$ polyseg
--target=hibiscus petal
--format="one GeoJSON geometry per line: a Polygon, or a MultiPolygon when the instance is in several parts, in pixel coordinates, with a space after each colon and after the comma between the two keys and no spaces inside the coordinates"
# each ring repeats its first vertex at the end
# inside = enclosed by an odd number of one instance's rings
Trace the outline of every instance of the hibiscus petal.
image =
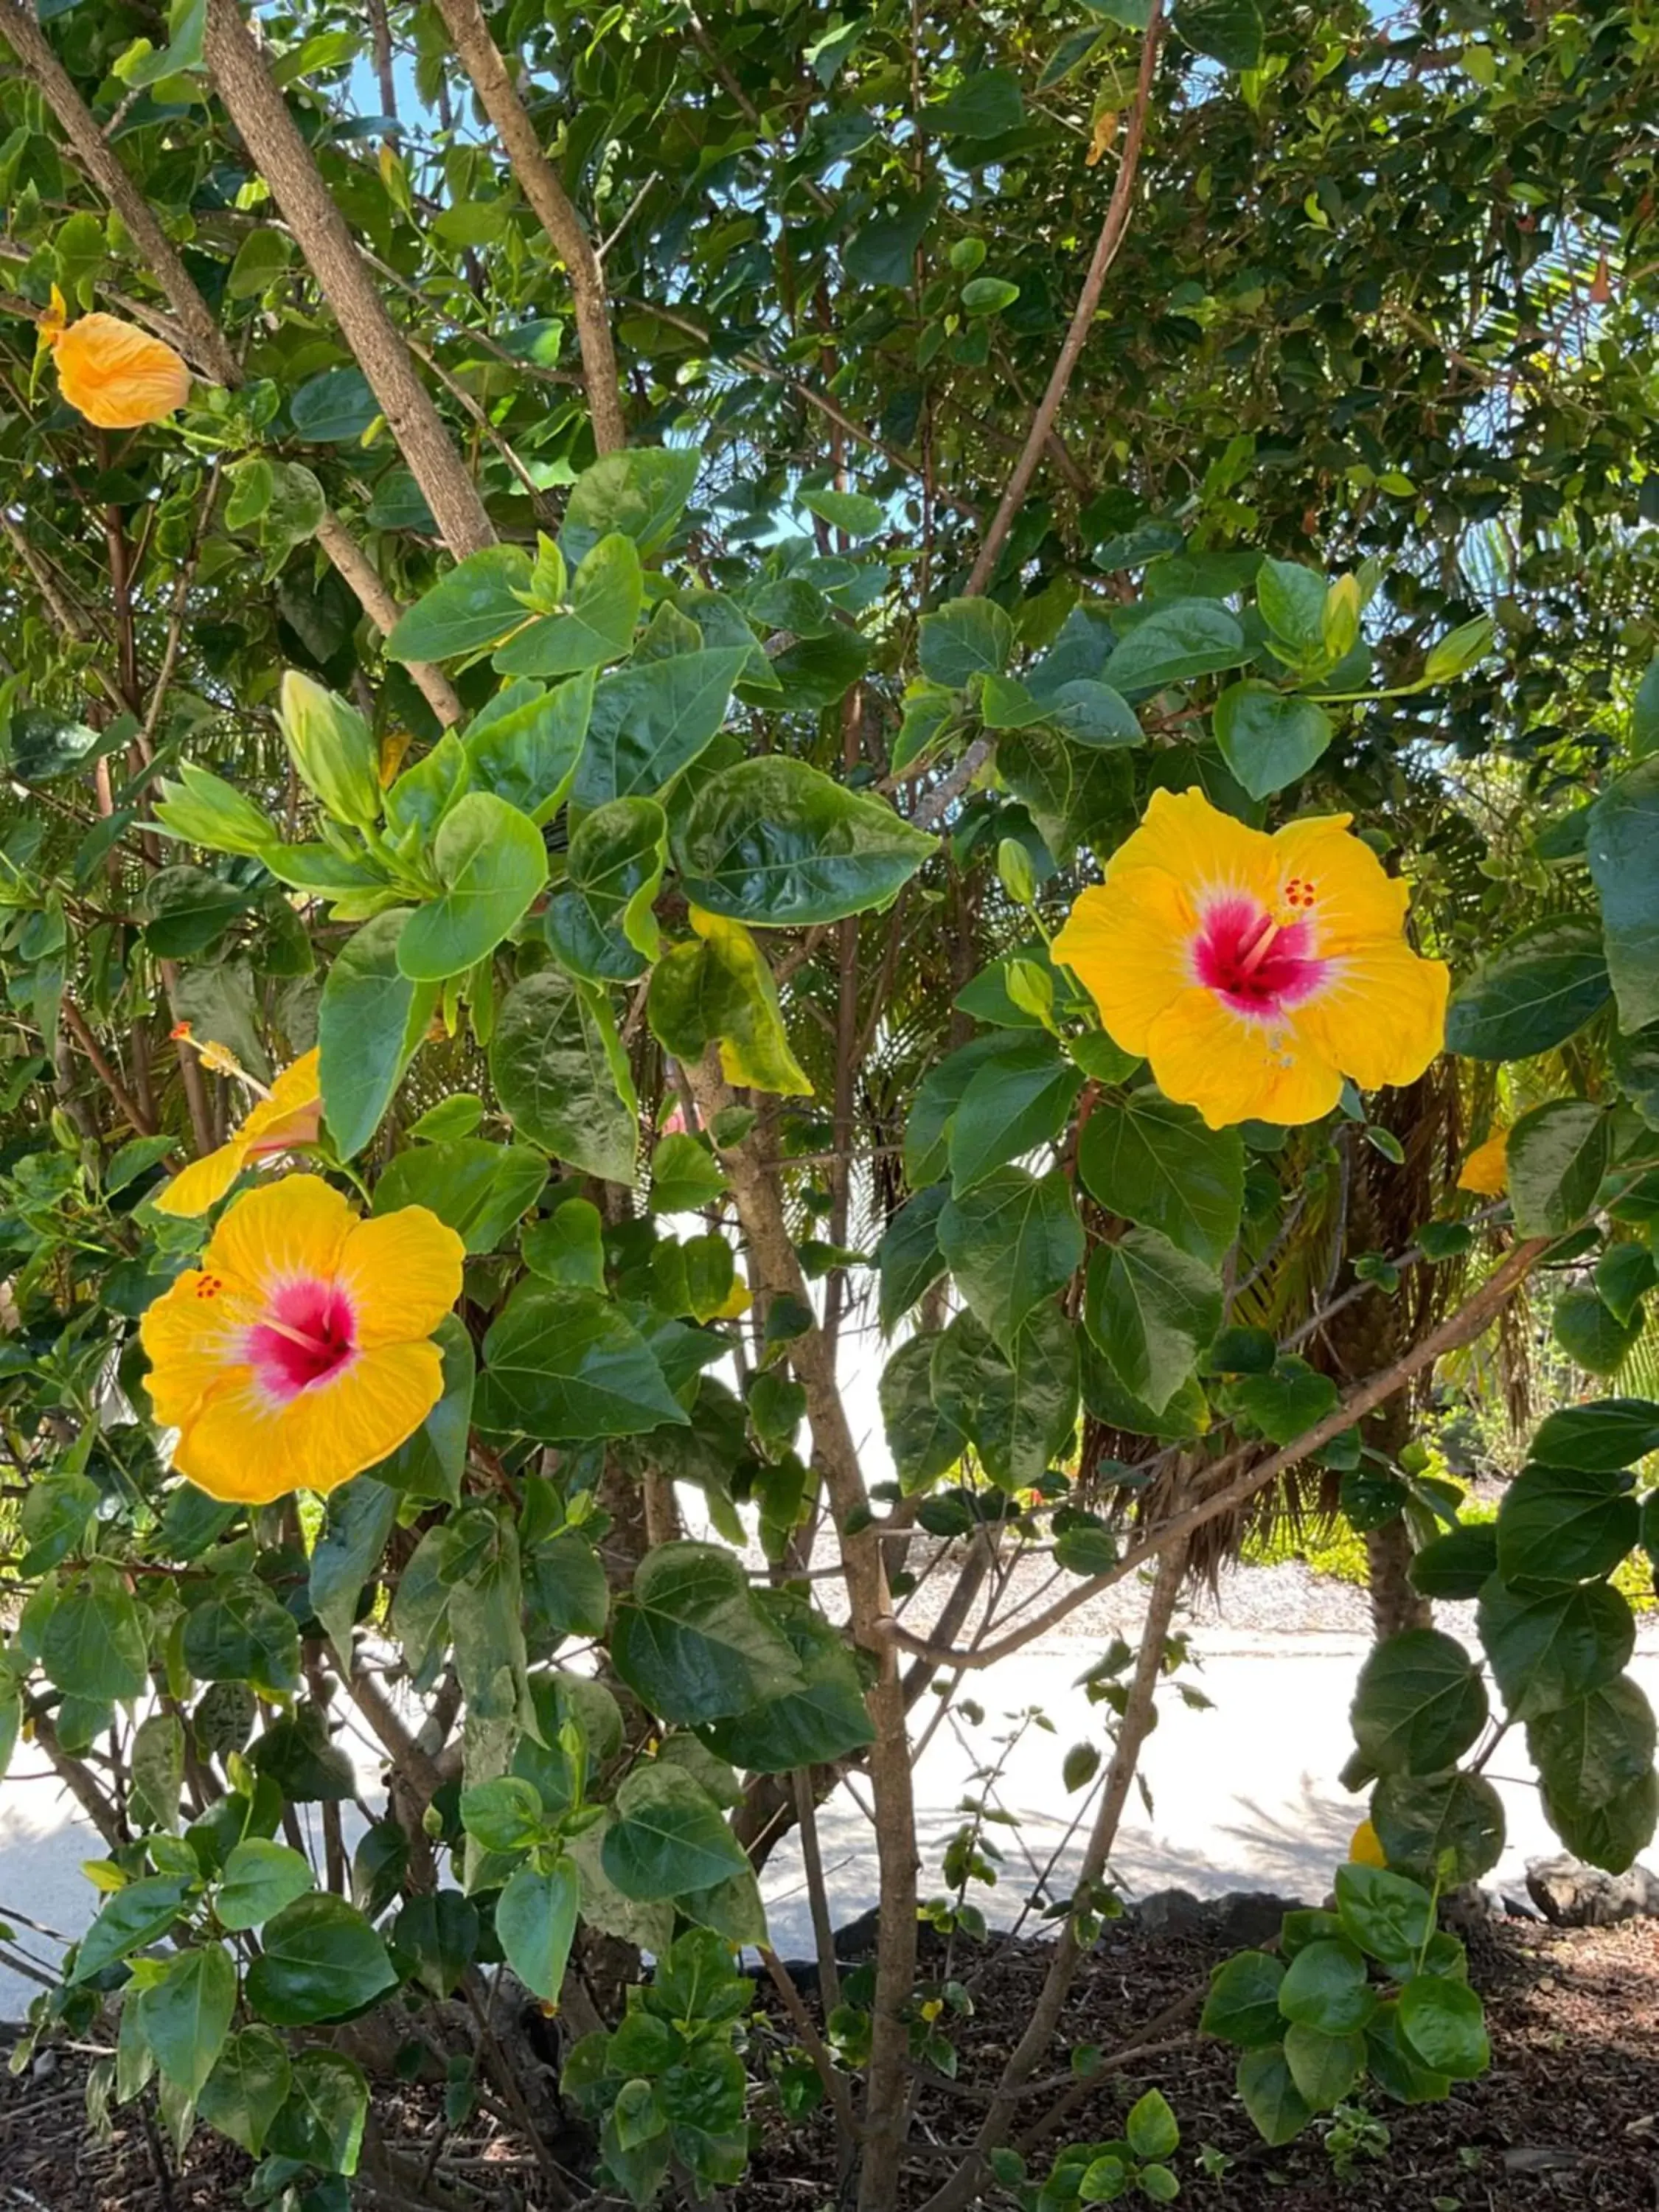
{"type": "Polygon", "coordinates": [[[1159,1086],[1171,1100],[1196,1107],[1210,1127],[1216,1129],[1253,1118],[1288,1127],[1321,1119],[1335,1104],[1341,1091],[1341,1075],[1305,1031],[1302,1014],[1277,1016],[1270,1021],[1239,1014],[1206,988],[1194,988],[1184,993],[1151,1025],[1146,1054],[1159,1086]]]}
{"type": "Polygon", "coordinates": [[[1449,981],[1445,964],[1417,956],[1401,938],[1359,943],[1333,961],[1321,989],[1297,1012],[1297,1020],[1314,1047],[1364,1089],[1411,1083],[1423,1073],[1442,1048],[1449,981]]]}
{"type": "Polygon", "coordinates": [[[185,1167],[165,1188],[157,1193],[153,1202],[158,1212],[178,1217],[192,1218],[205,1214],[230,1188],[246,1163],[247,1148],[240,1137],[185,1167]]]}
{"type": "Polygon", "coordinates": [[[1350,816],[1308,818],[1279,830],[1272,841],[1280,878],[1275,897],[1282,906],[1286,886],[1294,884],[1312,891],[1310,906],[1298,897],[1291,902],[1312,921],[1321,952],[1337,952],[1375,939],[1398,939],[1410,898],[1407,884],[1388,875],[1373,849],[1347,830],[1350,816]]]}
{"type": "Polygon", "coordinates": [[[231,1368],[184,1431],[173,1462],[197,1486],[220,1499],[263,1504],[299,1488],[329,1491],[386,1457],[417,1428],[442,1392],[441,1362],[435,1346],[420,1342],[364,1352],[330,1379],[281,1402],[266,1395],[251,1367],[231,1368]]]}
{"type": "Polygon", "coordinates": [[[1193,981],[1188,969],[1188,950],[1198,923],[1182,887],[1160,869],[1137,868],[1113,872],[1105,885],[1084,890],[1053,945],[1053,957],[1070,968],[1093,1000],[1109,1036],[1126,1051],[1145,1053],[1148,1026],[1193,981]]]}
{"type": "Polygon", "coordinates": [[[258,1292],[264,1301],[278,1286],[301,1278],[331,1278],[355,1217],[345,1198],[319,1177],[297,1174],[250,1191],[226,1213],[208,1247],[204,1265],[258,1292]]]}
{"type": "Polygon", "coordinates": [[[462,1239],[426,1207],[412,1206],[362,1222],[350,1231],[340,1256],[335,1277],[352,1304],[357,1341],[367,1346],[393,1344],[429,1336],[453,1305],[460,1292],[465,1247],[462,1239]]]}
{"type": "Polygon", "coordinates": [[[163,342],[113,317],[93,313],[71,324],[55,342],[55,356],[62,397],[89,421],[104,428],[125,428],[160,422],[187,401],[191,384],[189,369],[176,351],[163,342]]]}
{"type": "Polygon", "coordinates": [[[1178,794],[1160,788],[1152,793],[1142,823],[1109,860],[1106,872],[1109,881],[1117,874],[1141,868],[1160,868],[1177,880],[1195,908],[1200,908],[1213,896],[1232,892],[1248,894],[1267,904],[1275,890],[1279,873],[1273,839],[1215,808],[1200,789],[1193,788],[1178,794]]]}

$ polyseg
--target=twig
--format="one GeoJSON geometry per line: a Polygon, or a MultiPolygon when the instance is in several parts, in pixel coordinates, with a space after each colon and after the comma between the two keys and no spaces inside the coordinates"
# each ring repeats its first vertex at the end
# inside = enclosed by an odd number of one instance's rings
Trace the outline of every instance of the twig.
{"type": "MultiPolygon", "coordinates": [[[[336,514],[328,510],[316,530],[316,540],[383,637],[389,635],[403,611],[366,554],[336,514]]],[[[426,661],[411,661],[404,665],[443,726],[452,726],[462,719],[463,710],[455,690],[440,667],[426,661]]]]}
{"type": "Polygon", "coordinates": [[[849,2148],[857,2143],[858,2132],[846,2078],[835,2065],[786,1966],[769,1947],[760,1948],[760,1957],[778,1991],[802,2045],[811,2061],[835,2112],[843,2141],[849,2148]]]}
{"type": "Polygon", "coordinates": [[[137,1134],[147,1136],[155,1133],[156,1125],[131,1097],[104,1053],[75,1001],[65,994],[59,1003],[62,1018],[118,1110],[137,1134]]]}

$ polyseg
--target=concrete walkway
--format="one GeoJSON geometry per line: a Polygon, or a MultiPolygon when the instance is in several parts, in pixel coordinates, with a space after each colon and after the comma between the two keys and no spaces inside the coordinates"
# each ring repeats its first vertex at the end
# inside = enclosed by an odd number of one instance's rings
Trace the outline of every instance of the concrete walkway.
{"type": "MultiPolygon", "coordinates": [[[[1336,1781],[1352,1747],[1346,1712],[1368,1641],[1356,1633],[1230,1626],[1229,1614],[1260,1615],[1267,1578],[1298,1570],[1250,1570],[1233,1578],[1218,1614],[1192,1624],[1193,1662],[1159,1692],[1159,1720],[1142,1760],[1146,1798],[1132,1797],[1113,1871],[1128,1897],[1177,1886],[1203,1895],[1255,1887],[1316,1899],[1326,1892],[1364,1806],[1336,1781]],[[1183,1702],[1178,1684],[1202,1691],[1207,1710],[1183,1702]]],[[[939,1720],[931,1702],[917,1714],[918,1734],[937,1719],[917,1768],[925,1896],[941,1892],[940,1854],[963,1820],[962,1801],[983,1790],[975,1770],[1000,1764],[992,1798],[1013,1820],[984,1831],[1003,1859],[997,1887],[969,1892],[995,1925],[1012,1924],[1047,1871],[1049,1892],[1066,1893],[1083,1843],[1073,1825],[1090,1793],[1066,1793],[1059,1770],[1067,1747],[1086,1741],[1106,1751],[1103,1710],[1090,1705],[1078,1680],[1103,1648],[1097,1624],[1088,1632],[1042,1641],[963,1690],[984,1707],[979,1722],[960,1704],[939,1720]],[[1052,1733],[1023,1717],[1033,1707],[1053,1722],[1052,1733]]],[[[51,1962],[60,1947],[23,1926],[24,1917],[71,1938],[86,1928],[97,1900],[79,1863],[103,1854],[100,1840],[34,1752],[21,1745],[0,1796],[0,1920],[12,1921],[22,1946],[51,1962]]],[[[821,1841],[835,1922],[854,1917],[878,1900],[874,1849],[861,1781],[839,1790],[820,1811],[821,1841]]],[[[1543,1820],[1518,1748],[1508,1765],[1500,1749],[1492,1776],[1506,1803],[1509,1843],[1494,1881],[1517,1886],[1525,1858],[1559,1848],[1543,1820]]],[[[811,1956],[813,1942],[797,1843],[793,1838],[769,1862],[762,1881],[775,1945],[785,1956],[811,1956]]],[[[1659,1706],[1659,1629],[1644,1625],[1632,1673],[1659,1706]]],[[[33,1987],[0,1966],[0,2018],[21,2017],[33,1987]]],[[[379,1755],[366,1738],[341,1739],[358,1756],[366,1799],[379,1802],[379,1755]]],[[[1303,1599],[1341,1620],[1354,1594],[1316,1584],[1303,1599]]]]}

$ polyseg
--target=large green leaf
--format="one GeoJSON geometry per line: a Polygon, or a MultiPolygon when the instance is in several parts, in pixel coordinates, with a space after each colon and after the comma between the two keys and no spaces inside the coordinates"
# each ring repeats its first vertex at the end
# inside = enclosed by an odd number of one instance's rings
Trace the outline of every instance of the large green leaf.
{"type": "Polygon", "coordinates": [[[667,824],[662,809],[653,799],[635,798],[614,800],[583,817],[572,835],[567,858],[567,886],[549,904],[544,925],[548,939],[565,969],[595,983],[629,980],[641,973],[660,950],[660,934],[652,909],[666,861],[667,824]]]}
{"type": "Polygon", "coordinates": [[[568,1856],[562,1856],[546,1872],[528,1865],[520,1867],[509,1878],[497,1902],[495,1921],[495,1933],[509,1965],[531,1990],[550,2005],[559,2002],[580,1904],[580,1880],[576,1866],[568,1856]]]}
{"type": "Polygon", "coordinates": [[[1250,796],[1261,799],[1292,783],[1307,773],[1326,751],[1335,732],[1331,718],[1311,700],[1282,692],[1273,685],[1252,678],[1228,685],[1217,702],[1213,719],[1215,735],[1227,767],[1250,796]]]}
{"type": "Polygon", "coordinates": [[[963,1432],[934,1401],[932,1385],[932,1361],[938,1338],[926,1332],[909,1338],[886,1363],[878,1389],[887,1443],[903,1491],[908,1494],[927,1488],[958,1462],[967,1441],[963,1432]]]}
{"type": "Polygon", "coordinates": [[[427,1206],[460,1235],[471,1255],[492,1251],[536,1201],[549,1176],[544,1155],[527,1146],[468,1138],[410,1147],[393,1157],[374,1187],[374,1212],[380,1215],[411,1204],[427,1206]]]}
{"type": "Polygon", "coordinates": [[[1595,1291],[1586,1287],[1572,1287],[1559,1294],[1551,1315],[1552,1334],[1576,1366],[1591,1374],[1611,1375],[1617,1372],[1644,1332],[1646,1314],[1639,1298],[1623,1316],[1613,1310],[1595,1291]]]}
{"type": "Polygon", "coordinates": [[[889,1334],[945,1271],[945,1263],[938,1244],[937,1229],[939,1212],[950,1196],[948,1188],[940,1182],[917,1193],[890,1220],[878,1248],[876,1257],[879,1279],[879,1320],[883,1331],[889,1334]]]}
{"type": "Polygon", "coordinates": [[[654,1352],[614,1304],[591,1291],[552,1286],[532,1279],[521,1283],[484,1339],[484,1368],[477,1387],[475,1418],[481,1427],[496,1433],[523,1433],[545,1443],[567,1443],[643,1432],[665,1423],[685,1425],[689,1418],[671,1391],[654,1352]]]}
{"type": "Polygon", "coordinates": [[[1200,2022],[1200,2032],[1245,2049],[1258,2048],[1279,2041],[1284,2027],[1277,1998],[1286,1970],[1281,1960],[1259,1950],[1247,1950],[1233,1955],[1212,1970],[1209,1990],[1200,2022]]]}
{"type": "Polygon", "coordinates": [[[526,608],[517,594],[529,587],[532,572],[530,557],[520,547],[501,544],[469,555],[403,614],[385,644],[388,658],[402,661],[435,661],[471,653],[497,641],[524,623],[526,608]]]}
{"type": "Polygon", "coordinates": [[[540,617],[512,636],[494,655],[494,666],[504,674],[543,679],[576,673],[623,658],[630,649],[643,598],[643,576],[636,548],[627,536],[615,532],[598,541],[585,556],[571,580],[567,607],[556,613],[540,617]]]}
{"type": "Polygon", "coordinates": [[[594,677],[590,670],[549,690],[524,679],[509,684],[469,722],[465,740],[473,786],[514,806],[539,827],[551,819],[569,793],[586,738],[594,697],[594,677]]]}
{"type": "Polygon", "coordinates": [[[77,1947],[73,1971],[68,1978],[70,1986],[88,1979],[132,1952],[157,1942],[171,1929],[183,1910],[190,1883],[186,1877],[158,1875],[141,1877],[109,1897],[77,1947]]]}
{"type": "Polygon", "coordinates": [[[1467,1057],[1499,1060],[1528,1058],[1554,1048],[1580,1030],[1606,1003],[1611,988],[1601,939],[1593,924],[1575,917],[1558,915],[1522,931],[1486,961],[1454,995],[1447,1010],[1447,1048],[1467,1057]]]}
{"type": "Polygon", "coordinates": [[[984,1179],[991,1171],[1059,1139],[1084,1079],[1082,1071],[1044,1035],[988,1060],[971,1078],[951,1119],[948,1140],[949,1169],[958,1194],[984,1179]]]}
{"type": "Polygon", "coordinates": [[[1279,1986],[1278,2002],[1280,2013],[1285,2021],[1329,2034],[1345,2033],[1363,2027],[1375,2008],[1376,1997],[1369,1980],[1365,1958],[1358,1948],[1343,1937],[1315,1941],[1296,1953],[1279,1986]]]}
{"type": "Polygon", "coordinates": [[[1468,1984],[1424,1972],[1412,1977],[1402,1989],[1399,2001],[1399,2023],[1402,2036],[1422,2065],[1456,2080],[1473,2078],[1486,2070],[1491,2056],[1480,1999],[1468,1984]]]}
{"type": "Polygon", "coordinates": [[[559,543],[568,560],[579,564],[600,538],[612,532],[623,532],[647,556],[666,544],[695,486],[700,456],[694,447],[672,449],[640,446],[605,456],[584,471],[572,488],[565,508],[559,543]]]}
{"type": "Polygon", "coordinates": [[[1531,1457],[1539,1462],[1591,1470],[1629,1468],[1659,1448],[1659,1403],[1643,1399],[1614,1396],[1589,1404],[1562,1408],[1547,1416],[1532,1439],[1531,1457]]]}
{"type": "Polygon", "coordinates": [[[1620,1029],[1632,1032],[1659,1018],[1659,756],[1651,755],[1605,790],[1591,808],[1586,849],[1590,870],[1600,897],[1608,971],[1618,1004],[1620,1029]]]}
{"type": "Polygon", "coordinates": [[[348,2177],[356,2171],[369,2106],[368,2083],[360,2067],[347,2055],[324,2048],[301,2051],[293,2060],[289,2094],[267,2130],[267,2147],[275,2154],[348,2177]]]}
{"type": "Polygon", "coordinates": [[[1511,1588],[1495,1579],[1481,1592],[1478,1618],[1481,1642],[1511,1720],[1524,1721],[1565,1705],[1613,1680],[1622,1672],[1634,1648],[1635,1620],[1628,1601],[1604,1582],[1549,1589],[1511,1588]]]}
{"type": "Polygon", "coordinates": [[[985,1176],[969,1191],[955,1194],[939,1215],[938,1235],[940,1249],[969,1309],[1006,1352],[1019,1326],[1036,1307],[1064,1286],[1084,1257],[1084,1235],[1069,1183],[1058,1170],[1039,1178],[1015,1167],[1003,1167],[985,1176]]]}
{"type": "Polygon", "coordinates": [[[532,974],[515,985],[501,1006],[490,1051],[490,1071],[502,1104],[520,1133],[580,1171],[629,1186],[635,1178],[638,1105],[626,1055],[619,1042],[607,1000],[603,994],[551,968],[532,974]]]}
{"type": "Polygon", "coordinates": [[[522,918],[547,881],[547,860],[539,830],[521,811],[487,791],[464,794],[443,820],[434,844],[433,859],[444,894],[410,914],[398,940],[397,960],[402,973],[417,981],[441,981],[465,972],[495,949],[522,918]]]}
{"type": "Polygon", "coordinates": [[[216,1942],[180,1950],[168,1961],[161,1978],[143,1987],[137,1996],[140,2029],[164,2076],[188,2100],[193,2100],[211,2073],[223,2047],[234,2010],[238,1990],[236,1967],[228,1951],[216,1942]]]}
{"type": "Polygon", "coordinates": [[[1592,1208],[1609,1159],[1610,1132],[1604,1110],[1588,1101],[1569,1099],[1552,1101],[1523,1115],[1512,1128],[1505,1152],[1508,1181],[1516,1227],[1528,1237],[1559,1234],[1576,1225],[1592,1208]]]}
{"type": "Polygon", "coordinates": [[[616,1818],[605,1832],[601,1856],[605,1874],[624,1896],[647,1901],[705,1890],[748,1869],[748,1860],[711,1796],[684,1769],[659,1761],[637,1765],[623,1781],[614,1800],[616,1818]]]}
{"type": "Polygon", "coordinates": [[[1085,1325],[1126,1389],[1158,1413],[1190,1374],[1220,1324],[1224,1304],[1222,1281],[1211,1267],[1183,1251],[1155,1229],[1128,1230],[1116,1243],[1098,1247],[1090,1263],[1085,1307],[1085,1325]]]}
{"type": "Polygon", "coordinates": [[[975,1038],[947,1054],[925,1074],[911,1101],[903,1139],[904,1178],[913,1189],[920,1190],[947,1173],[952,1121],[974,1079],[988,1066],[1006,1063],[1015,1068],[1028,1062],[1030,1038],[1020,1033],[1005,1030],[975,1038]]]}
{"type": "Polygon", "coordinates": [[[215,1900],[215,1913],[222,1926],[234,1933],[260,1926],[296,1899],[316,1888],[316,1876],[303,1853],[264,1837],[246,1837],[232,1848],[225,1862],[222,1883],[215,1900]]]}
{"type": "Polygon", "coordinates": [[[800,1670],[803,1687],[758,1703],[747,1711],[709,1724],[704,1734],[713,1749],[736,1766],[753,1771],[781,1772],[830,1763],[872,1741],[874,1736],[854,1657],[843,1636],[803,1598],[785,1589],[757,1592],[756,1602],[789,1641],[800,1670]]]}
{"type": "Polygon", "coordinates": [[[1549,1802],[1572,1813],[1604,1807],[1619,1800],[1652,1773],[1656,1745],[1656,1720],[1645,1695],[1629,1677],[1621,1675],[1565,1705],[1528,1721],[1526,1738],[1549,1802]]]}
{"type": "Polygon", "coordinates": [[[649,1710],[671,1721],[697,1725],[750,1711],[762,1702],[793,1694],[805,1688],[805,1678],[789,1639],[758,1606],[739,1561],[730,1552],[700,1543],[676,1541],[654,1547],[641,1562],[630,1589],[616,1607],[611,1652],[617,1670],[649,1710]]]}
{"type": "Polygon", "coordinates": [[[398,1981],[384,1943],[363,1915],[343,1899],[323,1892],[300,1898],[264,1925],[259,1955],[248,1968],[245,1989],[249,2005],[258,2016],[277,2027],[306,2027],[350,2018],[389,1993],[398,1981]]]}
{"type": "Polygon", "coordinates": [[[732,688],[749,654],[739,647],[690,651],[639,662],[604,678],[596,687],[586,743],[572,792],[573,808],[588,812],[617,799],[659,793],[707,749],[722,726],[732,688]]]}
{"type": "Polygon", "coordinates": [[[141,1695],[149,1684],[145,1632],[138,1610],[117,1567],[100,1562],[60,1593],[46,1620],[40,1648],[40,1663],[49,1680],[67,1695],[93,1702],[124,1699],[141,1695]]]}
{"type": "Polygon", "coordinates": [[[1448,1888],[1479,1880],[1497,1864],[1504,1848],[1505,1825],[1503,1802],[1492,1784],[1480,1775],[1455,1772],[1431,1778],[1390,1775],[1380,1781],[1371,1800],[1371,1820],[1391,1866],[1428,1883],[1441,1880],[1448,1888]],[[1452,1862],[1449,1875],[1443,1870],[1447,1853],[1452,1862]]]}
{"type": "Polygon", "coordinates": [[[253,2026],[230,2035],[197,2100],[198,2116],[256,2158],[262,2151],[271,2122],[289,2095],[292,2076],[289,2053],[280,2039],[268,2029],[253,2026]]]}
{"type": "Polygon", "coordinates": [[[973,1440],[990,1475],[1004,1490],[1018,1491],[1038,1482],[1069,1445],[1075,1425],[1079,1387],[1079,1345],[1076,1333],[1055,1302],[1044,1301],[1017,1328],[1005,1352],[970,1313],[959,1314],[935,1341],[930,1376],[933,1395],[941,1415],[973,1440]]]}
{"type": "Polygon", "coordinates": [[[352,1158],[372,1138],[428,1028],[437,1001],[437,986],[411,981],[398,964],[398,946],[410,912],[400,908],[373,917],[343,944],[328,970],[319,1006],[319,1082],[329,1132],[342,1158],[352,1158]]]}
{"type": "Polygon", "coordinates": [[[693,907],[690,915],[696,938],[673,946],[655,963],[650,980],[647,1012],[653,1033],[668,1051],[682,1060],[697,1060],[710,1043],[717,1043],[722,1073],[726,1081],[784,1095],[810,1095],[813,1087],[791,1048],[772,972],[753,935],[744,925],[693,907]]]}
{"type": "Polygon", "coordinates": [[[1284,2145],[1302,2131],[1313,2117],[1312,2111],[1300,2094],[1291,2074],[1282,2044],[1247,2050],[1240,2056],[1236,2075],[1237,2091],[1259,2134],[1271,2146],[1284,2145]]]}
{"type": "Polygon", "coordinates": [[[1239,665],[1249,657],[1243,631],[1236,617],[1217,601],[1184,599],[1160,605],[1129,630],[1115,649],[1104,670],[1106,680],[1121,694],[1154,690],[1205,674],[1239,665]]]}
{"type": "Polygon", "coordinates": [[[1487,1717],[1487,1700],[1481,1677],[1461,1644],[1434,1630],[1413,1630],[1390,1638],[1376,1646],[1361,1671],[1351,1713],[1356,1741],[1366,1762],[1381,1774],[1434,1775],[1449,1765],[1475,1741],[1487,1717]]]}
{"type": "Polygon", "coordinates": [[[1183,1250],[1213,1265],[1223,1258],[1237,1235],[1244,1189],[1243,1143],[1237,1131],[1211,1132],[1194,1109],[1166,1101],[1155,1092],[1142,1090],[1121,1099],[1104,1097],[1097,1103],[1079,1142],[1079,1170],[1090,1193],[1108,1210],[1159,1231],[1183,1250]]]}
{"type": "Polygon", "coordinates": [[[1626,1475],[1615,1471],[1596,1472],[1532,1464],[1508,1486],[1500,1503],[1497,1523],[1498,1571],[1505,1583],[1547,1586],[1569,1584],[1601,1577],[1610,1572],[1637,1543],[1640,1515],[1626,1475]]]}
{"type": "Polygon", "coordinates": [[[364,1474],[333,1492],[328,1498],[325,1521],[312,1551],[308,1589],[310,1605],[340,1656],[349,1660],[352,1644],[351,1632],[363,1587],[375,1570],[398,1514],[398,1489],[364,1474]]]}
{"type": "Polygon", "coordinates": [[[1014,644],[1014,625],[1007,613],[989,599],[955,599],[921,617],[918,634],[918,656],[923,674],[932,682],[957,690],[963,690],[975,677],[1000,672],[1006,667],[1014,644]]]}
{"type": "Polygon", "coordinates": [[[801,761],[771,756],[746,761],[708,777],[674,832],[674,854],[690,899],[710,912],[768,927],[820,923],[887,904],[936,849],[936,840],[905,823],[884,802],[850,792],[801,761]]]}

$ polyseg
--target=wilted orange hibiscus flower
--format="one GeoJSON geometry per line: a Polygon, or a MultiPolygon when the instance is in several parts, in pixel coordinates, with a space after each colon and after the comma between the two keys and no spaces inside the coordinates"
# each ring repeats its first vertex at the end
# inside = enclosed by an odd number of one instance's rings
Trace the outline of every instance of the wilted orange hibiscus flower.
{"type": "Polygon", "coordinates": [[[1403,939],[1407,888],[1386,874],[1372,850],[1348,831],[1349,815],[1303,819],[1271,836],[1237,823],[1195,791],[1154,793],[1141,825],[1108,860],[1103,884],[1083,891],[1052,950],[1091,993],[1107,1031],[1122,1048],[1145,1056],[1166,1097],[1196,1107],[1212,1128],[1255,1118],[1286,1126],[1317,1120],[1337,1103],[1345,1074],[1364,1088],[1414,1080],[1442,1047],[1449,980],[1446,966],[1416,955],[1403,939]]]}
{"type": "Polygon", "coordinates": [[[127,323],[102,313],[89,313],[69,324],[64,296],[54,286],[51,309],[40,325],[40,339],[53,350],[62,397],[91,422],[107,428],[128,428],[160,422],[186,402],[191,377],[185,361],[171,346],[127,323]]]}
{"type": "Polygon", "coordinates": [[[227,1211],[198,1268],[186,1271],[144,1314],[140,1335],[152,1367],[147,1383],[157,1420],[180,1431],[173,1464],[198,1486],[220,1499],[263,1504],[301,1487],[327,1492],[388,1455],[419,1426],[442,1392],[440,1352],[429,1339],[461,1290],[463,1245],[456,1233],[420,1206],[361,1221],[344,1198],[320,1178],[300,1174],[246,1194],[227,1211]]]}
{"type": "Polygon", "coordinates": [[[228,1143],[186,1167],[154,1199],[158,1212],[191,1218],[204,1213],[224,1195],[245,1168],[317,1142],[322,1116],[319,1051],[314,1048],[290,1065],[252,1109],[228,1143]]]}
{"type": "Polygon", "coordinates": [[[1510,1132],[1505,1127],[1493,1132],[1466,1157],[1458,1176],[1457,1188],[1481,1195],[1495,1198],[1503,1197],[1507,1188],[1507,1147],[1510,1132]]]}

